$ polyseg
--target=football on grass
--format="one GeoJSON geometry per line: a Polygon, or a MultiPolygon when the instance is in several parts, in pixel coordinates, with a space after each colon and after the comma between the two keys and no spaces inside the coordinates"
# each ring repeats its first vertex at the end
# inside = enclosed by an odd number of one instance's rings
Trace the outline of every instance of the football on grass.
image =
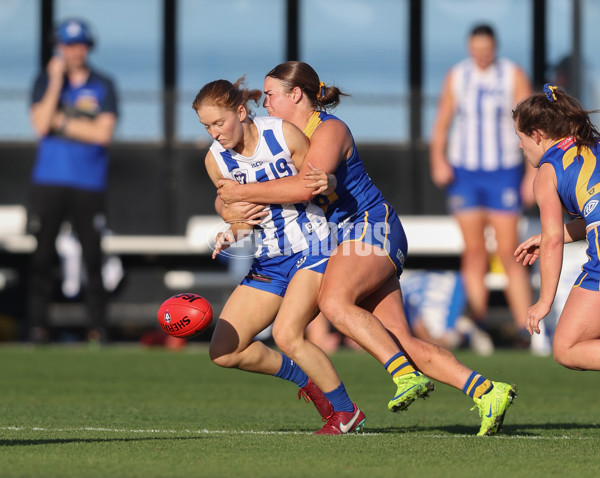
{"type": "Polygon", "coordinates": [[[166,333],[175,337],[184,338],[188,338],[196,336],[208,328],[211,324],[213,316],[212,308],[209,302],[201,296],[191,293],[182,293],[173,296],[163,302],[159,308],[157,316],[160,327],[166,333]]]}

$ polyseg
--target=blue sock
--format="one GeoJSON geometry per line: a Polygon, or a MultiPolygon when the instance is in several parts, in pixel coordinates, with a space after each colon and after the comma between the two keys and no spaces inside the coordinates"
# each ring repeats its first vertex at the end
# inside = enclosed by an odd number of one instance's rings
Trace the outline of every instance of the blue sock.
{"type": "Polygon", "coordinates": [[[354,410],[354,406],[347,393],[344,385],[342,381],[339,387],[330,392],[324,393],[325,397],[331,402],[334,411],[353,412],[354,410]]]}
{"type": "Polygon", "coordinates": [[[281,353],[282,357],[282,364],[280,370],[273,376],[280,378],[293,382],[301,388],[305,386],[308,382],[308,377],[302,369],[292,360],[288,357],[281,353]]]}

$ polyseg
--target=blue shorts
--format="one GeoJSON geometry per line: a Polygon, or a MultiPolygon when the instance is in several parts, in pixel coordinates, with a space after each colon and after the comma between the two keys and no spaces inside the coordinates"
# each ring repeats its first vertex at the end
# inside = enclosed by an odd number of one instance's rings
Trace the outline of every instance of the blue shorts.
{"type": "Polygon", "coordinates": [[[289,255],[280,256],[272,258],[256,258],[253,263],[246,277],[241,281],[240,285],[244,285],[269,292],[283,297],[290,282],[295,273],[299,270],[311,270],[323,274],[325,271],[329,256],[321,253],[311,253],[310,249],[289,255]]]}
{"type": "Polygon", "coordinates": [[[396,270],[396,276],[401,276],[408,248],[406,235],[398,215],[390,204],[384,202],[372,208],[358,214],[354,219],[338,225],[337,236],[338,244],[351,241],[364,242],[382,249],[392,262],[396,270]]]}
{"type": "Polygon", "coordinates": [[[522,204],[520,190],[523,173],[523,166],[505,170],[491,171],[472,171],[460,168],[454,168],[455,180],[447,187],[447,206],[450,213],[454,213],[473,208],[483,208],[498,211],[517,213],[521,212],[522,204]]]}
{"type": "Polygon", "coordinates": [[[598,226],[595,226],[586,234],[586,238],[588,246],[586,253],[588,257],[588,261],[582,266],[582,272],[578,277],[573,287],[580,287],[587,290],[596,291],[600,291],[600,264],[598,247],[600,239],[598,232],[598,226]]]}

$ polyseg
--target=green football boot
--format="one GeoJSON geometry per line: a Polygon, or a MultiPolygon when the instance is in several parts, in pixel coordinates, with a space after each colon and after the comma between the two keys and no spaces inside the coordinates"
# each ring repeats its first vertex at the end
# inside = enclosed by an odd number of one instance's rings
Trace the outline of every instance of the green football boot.
{"type": "Polygon", "coordinates": [[[474,399],[476,406],[471,409],[478,407],[480,416],[482,421],[478,436],[488,435],[492,435],[496,433],[501,429],[506,412],[516,396],[516,387],[502,382],[492,382],[493,389],[478,399],[474,399]]]}
{"type": "Polygon", "coordinates": [[[413,372],[393,379],[397,387],[396,395],[389,401],[388,406],[390,411],[395,412],[405,410],[418,398],[428,398],[430,392],[434,390],[434,384],[429,378],[422,374],[417,375],[413,372]]]}

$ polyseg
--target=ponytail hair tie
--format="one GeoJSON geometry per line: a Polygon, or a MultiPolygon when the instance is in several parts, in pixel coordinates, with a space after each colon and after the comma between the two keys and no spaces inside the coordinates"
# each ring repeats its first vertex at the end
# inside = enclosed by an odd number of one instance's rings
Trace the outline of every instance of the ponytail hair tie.
{"type": "Polygon", "coordinates": [[[325,84],[322,80],[319,84],[319,92],[317,96],[317,99],[320,100],[325,97],[325,84]]]}
{"type": "Polygon", "coordinates": [[[557,86],[551,85],[550,83],[546,83],[544,86],[544,91],[548,100],[551,102],[557,101],[557,97],[555,93],[557,89],[557,86]]]}

